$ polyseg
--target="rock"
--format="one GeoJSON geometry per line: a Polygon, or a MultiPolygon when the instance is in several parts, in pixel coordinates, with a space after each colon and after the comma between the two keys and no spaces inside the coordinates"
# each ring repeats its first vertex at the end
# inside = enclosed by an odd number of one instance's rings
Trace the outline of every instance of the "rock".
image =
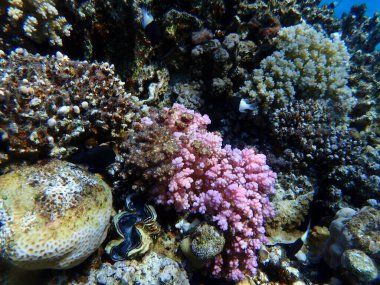
{"type": "Polygon", "coordinates": [[[380,247],[380,216],[379,209],[374,207],[366,206],[357,211],[349,208],[344,208],[337,212],[335,218],[331,223],[329,228],[330,236],[327,242],[326,248],[323,253],[325,262],[334,270],[343,269],[343,276],[347,281],[356,280],[360,283],[375,279],[378,274],[380,247]]]}
{"type": "Polygon", "coordinates": [[[370,282],[374,280],[379,274],[375,264],[370,257],[369,257],[363,252],[359,250],[346,250],[342,256],[342,267],[358,278],[360,282],[370,282]]]}
{"type": "Polygon", "coordinates": [[[16,171],[0,176],[0,257],[18,267],[25,269],[65,269],[73,267],[79,264],[95,251],[105,239],[112,211],[112,196],[110,187],[97,176],[71,163],[57,160],[53,160],[49,162],[43,162],[30,166],[19,167],[16,171]]]}

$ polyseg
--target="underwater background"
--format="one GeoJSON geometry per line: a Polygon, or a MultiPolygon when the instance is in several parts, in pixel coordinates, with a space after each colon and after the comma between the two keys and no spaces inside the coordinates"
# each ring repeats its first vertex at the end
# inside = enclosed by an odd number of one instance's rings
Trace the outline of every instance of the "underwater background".
{"type": "Polygon", "coordinates": [[[140,284],[227,284],[380,284],[380,26],[379,1],[244,0],[80,0],[5,0],[0,2],[0,285],[39,284],[103,285],[140,284]]]}
{"type": "Polygon", "coordinates": [[[321,1],[320,5],[328,5],[335,2],[335,8],[334,10],[337,16],[337,17],[341,17],[342,13],[348,13],[353,5],[358,5],[365,4],[367,8],[365,15],[371,17],[374,13],[379,12],[380,8],[380,4],[378,1],[374,0],[361,1],[359,0],[347,0],[335,1],[331,1],[325,0],[327,1],[321,1]]]}

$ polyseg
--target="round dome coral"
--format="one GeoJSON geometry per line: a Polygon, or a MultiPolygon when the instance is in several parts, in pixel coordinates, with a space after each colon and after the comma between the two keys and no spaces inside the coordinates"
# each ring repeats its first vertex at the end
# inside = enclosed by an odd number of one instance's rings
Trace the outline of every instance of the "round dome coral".
{"type": "Polygon", "coordinates": [[[20,168],[13,172],[0,176],[0,256],[16,266],[27,269],[43,269],[47,268],[62,269],[74,267],[83,261],[100,246],[106,235],[112,210],[112,196],[110,187],[97,176],[71,163],[54,160],[50,162],[20,168]]]}

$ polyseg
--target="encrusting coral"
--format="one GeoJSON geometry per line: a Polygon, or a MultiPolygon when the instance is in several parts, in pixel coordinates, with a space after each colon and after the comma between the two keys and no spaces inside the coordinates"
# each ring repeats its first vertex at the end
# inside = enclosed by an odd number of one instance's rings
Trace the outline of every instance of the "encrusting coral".
{"type": "Polygon", "coordinates": [[[89,275],[87,282],[73,283],[71,284],[86,285],[94,285],[92,284],[107,285],[137,284],[142,285],[190,285],[186,272],[179,263],[167,257],[161,255],[154,252],[150,252],[141,260],[134,260],[118,261],[113,264],[107,263],[103,263],[100,268],[92,268],[89,275]]]}
{"type": "Polygon", "coordinates": [[[323,255],[325,262],[333,269],[341,268],[342,277],[346,280],[353,280],[358,284],[370,284],[378,280],[380,272],[379,268],[380,238],[380,231],[379,227],[380,217],[378,204],[377,207],[367,206],[362,208],[357,211],[350,208],[343,208],[338,211],[334,219],[329,226],[330,236],[326,243],[323,255]]]}
{"type": "Polygon", "coordinates": [[[172,156],[171,163],[175,170],[173,176],[165,178],[163,183],[157,183],[149,190],[151,195],[156,203],[174,207],[179,212],[198,213],[210,217],[211,221],[226,234],[226,246],[224,251],[214,259],[212,275],[236,281],[244,278],[244,274],[255,275],[257,265],[255,252],[266,240],[263,224],[266,218],[274,215],[268,196],[274,192],[274,183],[277,175],[266,165],[265,155],[257,154],[251,147],[241,150],[232,148],[228,145],[222,148],[222,139],[219,134],[208,132],[206,128],[210,121],[207,115],[203,116],[178,104],[174,104],[172,108],[166,108],[160,112],[144,118],[138,123],[142,129],[157,126],[165,127],[179,147],[179,151],[172,156]]]}
{"type": "Polygon", "coordinates": [[[44,269],[48,268],[65,269],[75,266],[82,262],[98,248],[106,236],[112,211],[112,196],[110,187],[97,176],[73,164],[57,160],[53,160],[49,162],[42,162],[34,165],[20,168],[15,171],[0,176],[0,256],[5,260],[18,267],[26,269],[44,269]]]}

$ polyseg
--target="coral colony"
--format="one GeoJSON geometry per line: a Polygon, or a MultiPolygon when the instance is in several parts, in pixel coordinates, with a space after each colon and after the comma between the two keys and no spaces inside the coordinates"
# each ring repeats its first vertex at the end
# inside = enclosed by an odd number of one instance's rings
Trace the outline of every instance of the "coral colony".
{"type": "Polygon", "coordinates": [[[256,251],[266,240],[263,224],[265,219],[274,215],[268,196],[274,193],[274,183],[277,175],[267,166],[265,155],[256,153],[252,148],[246,148],[242,150],[232,148],[228,145],[222,147],[222,137],[217,133],[208,132],[206,128],[211,122],[207,115],[202,115],[186,108],[179,104],[174,104],[172,108],[165,108],[161,113],[142,118],[141,124],[145,126],[151,126],[155,124],[166,127],[179,147],[179,151],[173,156],[172,163],[174,169],[174,175],[165,183],[152,188],[151,192],[156,204],[173,205],[178,212],[200,213],[208,216],[223,231],[229,236],[225,252],[217,256],[213,265],[212,273],[216,276],[224,276],[232,280],[239,280],[244,278],[244,272],[254,275],[257,268],[256,251]]]}

